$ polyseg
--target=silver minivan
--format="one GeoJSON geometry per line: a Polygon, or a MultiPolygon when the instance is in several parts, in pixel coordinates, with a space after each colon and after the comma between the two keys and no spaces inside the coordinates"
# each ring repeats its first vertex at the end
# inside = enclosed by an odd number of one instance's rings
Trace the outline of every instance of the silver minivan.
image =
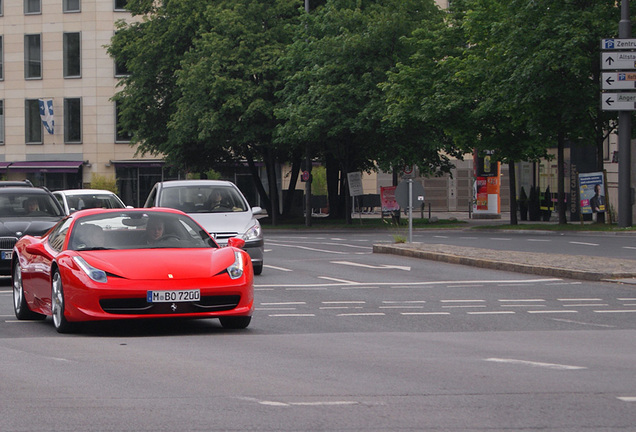
{"type": "Polygon", "coordinates": [[[262,213],[262,207],[251,207],[237,186],[233,182],[218,180],[175,180],[155,183],[143,207],[167,207],[177,209],[186,213],[202,225],[221,246],[226,246],[229,238],[234,237],[242,238],[245,242],[244,248],[251,258],[255,275],[261,274],[263,269],[264,242],[262,228],[255,216],[262,213]]]}

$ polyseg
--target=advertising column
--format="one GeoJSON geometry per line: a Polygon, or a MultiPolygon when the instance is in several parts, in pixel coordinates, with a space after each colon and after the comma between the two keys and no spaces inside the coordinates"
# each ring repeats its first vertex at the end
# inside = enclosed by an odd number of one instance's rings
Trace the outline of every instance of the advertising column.
{"type": "Polygon", "coordinates": [[[475,150],[473,160],[475,180],[473,194],[474,194],[473,207],[473,218],[478,219],[497,219],[501,217],[500,212],[500,162],[491,161],[492,151],[484,152],[483,156],[479,156],[475,150]]]}

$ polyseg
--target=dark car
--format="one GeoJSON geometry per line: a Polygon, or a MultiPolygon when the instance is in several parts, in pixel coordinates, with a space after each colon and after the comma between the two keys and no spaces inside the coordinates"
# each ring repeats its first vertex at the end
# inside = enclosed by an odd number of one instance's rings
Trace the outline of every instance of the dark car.
{"type": "Polygon", "coordinates": [[[12,250],[18,239],[25,235],[40,236],[44,234],[58,222],[64,215],[63,209],[48,189],[22,185],[24,186],[12,186],[0,187],[0,275],[11,275],[11,268],[12,250]]]}

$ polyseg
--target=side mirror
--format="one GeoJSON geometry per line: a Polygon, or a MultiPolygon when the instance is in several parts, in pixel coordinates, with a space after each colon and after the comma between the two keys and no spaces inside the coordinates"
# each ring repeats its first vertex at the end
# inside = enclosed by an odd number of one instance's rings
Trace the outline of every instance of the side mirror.
{"type": "Polygon", "coordinates": [[[252,211],[253,215],[258,215],[263,213],[263,209],[261,207],[257,206],[256,207],[252,207],[252,211]]]}
{"type": "Polygon", "coordinates": [[[47,254],[43,244],[41,243],[31,243],[33,244],[28,244],[25,248],[26,252],[32,255],[42,256],[46,256],[47,254]]]}
{"type": "Polygon", "coordinates": [[[241,249],[245,246],[245,240],[242,239],[237,237],[233,237],[228,239],[228,246],[229,246],[241,249]]]}

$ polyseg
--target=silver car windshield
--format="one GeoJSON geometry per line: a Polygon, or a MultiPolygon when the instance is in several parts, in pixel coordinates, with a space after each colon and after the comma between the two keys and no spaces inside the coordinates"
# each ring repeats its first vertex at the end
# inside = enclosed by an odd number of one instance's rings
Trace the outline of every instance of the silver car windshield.
{"type": "Polygon", "coordinates": [[[234,187],[214,186],[200,186],[188,185],[190,186],[172,187],[166,188],[162,191],[159,206],[173,208],[189,213],[210,213],[233,212],[243,212],[248,210],[247,204],[239,192],[234,187]]]}

